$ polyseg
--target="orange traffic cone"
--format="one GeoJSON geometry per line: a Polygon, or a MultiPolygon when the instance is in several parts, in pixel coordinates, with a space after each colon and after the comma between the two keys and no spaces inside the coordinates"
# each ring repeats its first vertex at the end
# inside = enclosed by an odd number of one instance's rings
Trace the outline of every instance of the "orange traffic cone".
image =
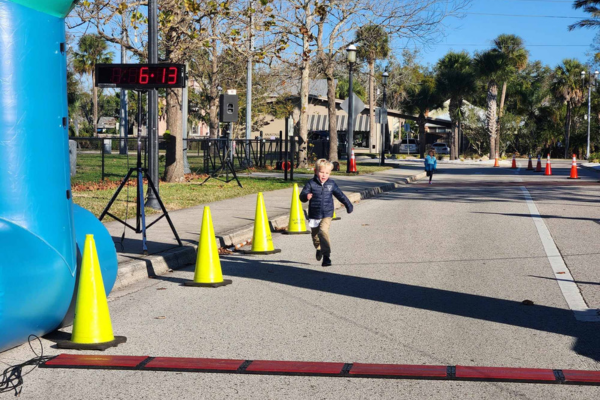
{"type": "Polygon", "coordinates": [[[552,175],[552,170],[551,165],[550,154],[548,154],[547,159],[547,163],[545,169],[545,171],[544,175],[552,175]]]}
{"type": "Polygon", "coordinates": [[[512,164],[511,169],[517,169],[516,158],[514,154],[513,153],[512,164]]]}
{"type": "Polygon", "coordinates": [[[357,173],[356,160],[354,152],[354,149],[352,149],[351,152],[350,164],[350,168],[349,172],[353,173],[357,173]]]}
{"type": "Polygon", "coordinates": [[[541,155],[538,154],[538,156],[536,168],[534,172],[542,172],[541,155]]]}
{"type": "Polygon", "coordinates": [[[532,159],[531,154],[529,154],[529,158],[527,170],[534,170],[532,163],[532,159]]]}
{"type": "Polygon", "coordinates": [[[499,162],[497,154],[496,153],[495,158],[494,167],[499,167],[499,162]]]}
{"type": "Polygon", "coordinates": [[[572,165],[570,175],[568,178],[569,179],[580,179],[578,176],[576,160],[576,155],[573,155],[572,161],[572,165]]]}

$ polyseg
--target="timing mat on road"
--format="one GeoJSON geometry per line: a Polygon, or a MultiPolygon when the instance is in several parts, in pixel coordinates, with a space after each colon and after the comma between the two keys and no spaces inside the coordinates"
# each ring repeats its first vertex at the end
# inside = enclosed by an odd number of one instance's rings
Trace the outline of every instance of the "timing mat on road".
{"type": "Polygon", "coordinates": [[[292,361],[246,360],[224,359],[155,357],[143,356],[89,355],[61,354],[39,366],[43,368],[95,369],[194,372],[273,375],[373,378],[444,380],[535,383],[556,384],[600,385],[600,371],[547,369],[465,366],[419,365],[348,363],[292,361]]]}

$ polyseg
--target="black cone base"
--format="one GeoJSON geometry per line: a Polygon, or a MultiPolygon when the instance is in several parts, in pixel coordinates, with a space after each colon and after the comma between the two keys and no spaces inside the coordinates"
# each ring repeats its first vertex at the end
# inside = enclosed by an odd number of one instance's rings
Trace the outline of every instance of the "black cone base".
{"type": "Polygon", "coordinates": [[[569,179],[582,179],[579,177],[574,178],[570,177],[566,178],[569,179]]]}
{"type": "Polygon", "coordinates": [[[280,232],[287,235],[310,234],[312,232],[308,231],[291,232],[293,231],[286,231],[280,232]]]}
{"type": "Polygon", "coordinates": [[[226,279],[225,278],[222,282],[208,283],[199,283],[192,281],[187,281],[182,284],[183,286],[198,287],[206,287],[215,288],[225,286],[231,284],[232,284],[232,280],[226,279]]]}
{"type": "Polygon", "coordinates": [[[123,336],[115,336],[113,341],[101,343],[75,343],[69,340],[57,340],[56,344],[58,348],[66,349],[87,350],[99,350],[103,351],[109,348],[113,347],[117,347],[118,345],[126,342],[127,338],[123,336]]]}
{"type": "Polygon", "coordinates": [[[332,222],[333,221],[341,220],[341,217],[335,217],[337,218],[332,218],[332,222]]]}
{"type": "Polygon", "coordinates": [[[261,251],[243,250],[239,250],[237,251],[243,254],[265,255],[280,253],[281,251],[281,249],[275,249],[271,251],[261,251]]]}

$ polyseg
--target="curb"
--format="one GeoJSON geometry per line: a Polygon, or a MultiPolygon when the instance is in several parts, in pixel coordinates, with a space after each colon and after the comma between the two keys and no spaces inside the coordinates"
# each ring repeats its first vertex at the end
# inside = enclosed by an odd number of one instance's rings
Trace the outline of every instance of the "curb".
{"type": "MultiPolygon", "coordinates": [[[[197,245],[190,244],[185,246],[171,249],[155,255],[151,255],[143,259],[135,260],[119,264],[117,275],[113,290],[118,290],[142,280],[165,274],[195,263],[197,250],[197,245]]],[[[396,182],[363,190],[359,192],[351,192],[346,195],[353,204],[361,201],[398,188],[421,179],[426,176],[425,171],[415,175],[400,179],[396,182]]],[[[216,235],[218,247],[233,247],[237,244],[250,240],[253,235],[253,224],[216,235]]],[[[287,228],[289,218],[289,214],[285,213],[269,219],[270,227],[273,232],[287,228]]],[[[334,199],[336,209],[343,205],[334,199]]]]}

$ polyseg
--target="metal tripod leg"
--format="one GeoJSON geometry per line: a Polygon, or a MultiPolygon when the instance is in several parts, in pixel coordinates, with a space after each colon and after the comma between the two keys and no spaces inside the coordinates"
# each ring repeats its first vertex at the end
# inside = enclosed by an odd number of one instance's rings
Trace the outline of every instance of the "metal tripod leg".
{"type": "Polygon", "coordinates": [[[149,188],[153,191],[160,206],[163,212],[163,216],[165,216],[170,226],[172,231],[175,236],[179,246],[183,246],[183,245],[174,226],[164,205],[160,197],[158,192],[155,187],[147,171],[146,171],[145,175],[148,181],[148,184],[149,188]]]}
{"type": "MultiPolygon", "coordinates": [[[[130,168],[129,172],[123,180],[105,208],[101,214],[99,218],[100,222],[102,220],[108,212],[110,208],[118,196],[120,192],[125,185],[129,179],[134,170],[138,170],[135,168],[130,168]]],[[[131,226],[129,227],[133,229],[131,226]]]]}
{"type": "MultiPolygon", "coordinates": [[[[144,206],[143,175],[142,168],[138,168],[137,171],[138,193],[138,227],[140,219],[141,219],[142,246],[144,255],[148,255],[148,252],[146,236],[145,210],[144,206]]],[[[149,175],[146,173],[147,177],[149,175]]]]}

